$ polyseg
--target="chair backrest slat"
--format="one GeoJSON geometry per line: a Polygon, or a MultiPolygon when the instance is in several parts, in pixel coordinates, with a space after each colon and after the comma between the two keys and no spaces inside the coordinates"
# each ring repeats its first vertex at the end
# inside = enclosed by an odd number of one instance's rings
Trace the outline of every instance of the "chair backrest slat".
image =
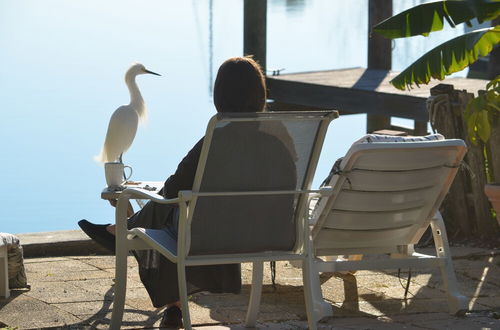
{"type": "Polygon", "coordinates": [[[456,158],[456,154],[453,148],[448,148],[443,145],[443,140],[439,141],[417,142],[395,143],[364,143],[355,145],[347,155],[352,162],[356,162],[354,168],[359,169],[397,171],[429,168],[441,166],[446,163],[453,164],[456,158]],[[441,146],[436,146],[429,148],[433,144],[441,144],[441,146]]]}
{"type": "Polygon", "coordinates": [[[334,210],[330,212],[328,217],[323,225],[323,228],[345,230],[363,230],[367,231],[374,230],[381,230],[405,227],[416,224],[421,218],[422,206],[397,210],[392,210],[376,212],[370,211],[344,211],[334,210]]]}
{"type": "Polygon", "coordinates": [[[434,185],[435,181],[435,177],[441,177],[447,173],[450,169],[440,166],[417,170],[393,171],[385,171],[359,170],[359,169],[351,171],[349,175],[350,182],[346,182],[351,189],[362,191],[393,191],[419,189],[434,185]]]}
{"type": "Polygon", "coordinates": [[[314,244],[314,250],[332,248],[365,248],[390,247],[398,245],[404,245],[409,244],[406,240],[409,230],[413,229],[413,227],[402,227],[383,230],[373,230],[369,231],[355,230],[340,230],[326,229],[321,231],[315,239],[314,244]],[[389,238],[394,244],[386,244],[389,238]],[[397,244],[397,242],[407,242],[405,243],[397,244]],[[335,241],[335,245],[331,243],[335,241]]]}

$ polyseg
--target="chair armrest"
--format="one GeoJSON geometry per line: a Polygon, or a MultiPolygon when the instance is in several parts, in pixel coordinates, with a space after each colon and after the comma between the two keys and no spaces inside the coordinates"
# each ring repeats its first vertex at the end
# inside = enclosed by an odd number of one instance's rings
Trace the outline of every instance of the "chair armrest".
{"type": "Polygon", "coordinates": [[[321,197],[321,193],[317,192],[312,192],[314,193],[309,193],[308,198],[310,200],[321,197]]]}
{"type": "Polygon", "coordinates": [[[162,197],[162,196],[158,194],[145,189],[139,188],[127,188],[121,193],[119,198],[136,199],[147,199],[153,201],[157,203],[166,204],[177,204],[182,200],[178,198],[166,199],[162,197]]]}

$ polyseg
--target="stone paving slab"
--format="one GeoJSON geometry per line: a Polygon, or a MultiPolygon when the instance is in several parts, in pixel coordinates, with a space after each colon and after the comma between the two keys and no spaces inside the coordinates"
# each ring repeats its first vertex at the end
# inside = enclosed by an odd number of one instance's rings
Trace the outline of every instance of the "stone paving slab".
{"type": "MultiPolygon", "coordinates": [[[[430,330],[442,330],[446,329],[467,330],[500,329],[500,322],[485,315],[469,315],[460,318],[450,317],[449,315],[440,313],[433,313],[431,314],[413,314],[400,317],[356,317],[334,318],[318,324],[318,329],[347,330],[357,329],[372,330],[384,329],[430,330]]],[[[307,322],[294,320],[286,322],[275,322],[257,323],[257,329],[288,329],[292,330],[301,329],[307,329],[307,322]]],[[[241,324],[227,326],[221,325],[203,327],[204,330],[222,330],[226,329],[241,330],[248,329],[241,324]]]]}
{"type": "MultiPolygon", "coordinates": [[[[321,275],[322,290],[326,300],[331,303],[334,316],[323,320],[318,326],[322,329],[500,329],[500,321],[493,311],[500,311],[500,294],[498,278],[498,256],[484,250],[471,249],[468,254],[464,247],[456,254],[457,277],[464,294],[471,298],[470,307],[475,311],[461,318],[448,315],[448,309],[439,271],[426,274],[421,271],[415,272],[411,278],[410,293],[407,300],[403,299],[407,273],[385,272],[360,271],[355,274],[326,273],[321,275]]],[[[110,256],[65,257],[25,259],[26,271],[31,290],[13,290],[11,298],[0,300],[0,323],[20,329],[45,328],[78,329],[108,329],[111,315],[114,279],[114,258],[110,256]]],[[[286,262],[277,262],[276,284],[273,288],[268,263],[264,267],[264,281],[258,328],[267,329],[307,329],[301,271],[286,262]]],[[[240,295],[202,293],[193,295],[190,305],[192,321],[196,328],[211,329],[242,329],[248,303],[251,278],[251,264],[242,264],[243,289],[240,295]]],[[[153,307],[137,275],[137,265],[134,259],[129,257],[129,276],[123,328],[158,328],[163,311],[153,307]]]]}
{"type": "Polygon", "coordinates": [[[12,304],[7,304],[3,306],[0,312],[0,316],[1,322],[7,325],[24,329],[41,328],[62,326],[79,323],[80,319],[75,316],[71,313],[62,310],[44,301],[22,294],[16,294],[10,299],[16,303],[12,304]]]}

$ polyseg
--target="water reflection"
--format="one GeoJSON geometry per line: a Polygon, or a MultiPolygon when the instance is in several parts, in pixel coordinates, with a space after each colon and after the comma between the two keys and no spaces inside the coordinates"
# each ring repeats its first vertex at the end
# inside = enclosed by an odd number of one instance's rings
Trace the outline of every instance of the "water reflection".
{"type": "Polygon", "coordinates": [[[305,0],[272,0],[272,5],[277,6],[281,6],[286,10],[287,14],[293,15],[297,15],[303,12],[305,8],[306,4],[305,0]]]}
{"type": "Polygon", "coordinates": [[[213,0],[209,0],[209,7],[208,12],[209,10],[208,17],[209,15],[208,24],[208,60],[209,66],[208,70],[209,74],[208,81],[208,86],[209,95],[213,95],[213,78],[214,74],[213,61],[213,0]]]}

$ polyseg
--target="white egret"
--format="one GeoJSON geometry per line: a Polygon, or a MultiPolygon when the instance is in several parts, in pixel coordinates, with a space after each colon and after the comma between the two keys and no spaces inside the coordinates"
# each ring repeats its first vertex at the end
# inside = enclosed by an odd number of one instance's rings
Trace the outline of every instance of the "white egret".
{"type": "Polygon", "coordinates": [[[141,63],[134,63],[127,71],[125,75],[125,82],[128,88],[130,95],[130,103],[127,105],[123,105],[115,110],[110,119],[104,144],[100,154],[95,157],[96,161],[105,162],[122,161],[122,154],[128,150],[134,140],[139,122],[145,121],[147,117],[147,110],[143,99],[135,80],[136,76],[142,74],[152,74],[160,76],[160,74],[147,70],[141,63]]]}

